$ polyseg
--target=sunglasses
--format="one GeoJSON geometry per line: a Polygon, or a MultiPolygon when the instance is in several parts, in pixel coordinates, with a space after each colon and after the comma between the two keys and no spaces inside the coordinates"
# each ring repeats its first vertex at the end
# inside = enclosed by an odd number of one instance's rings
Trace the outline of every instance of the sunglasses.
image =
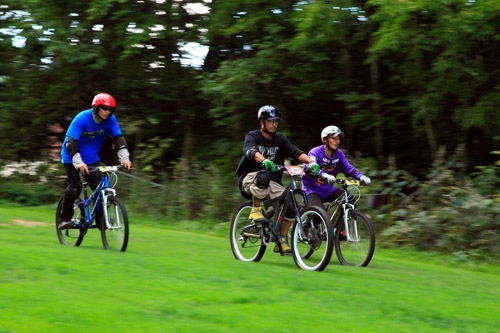
{"type": "Polygon", "coordinates": [[[109,112],[113,113],[115,109],[114,107],[102,106],[100,106],[101,109],[105,111],[109,111],[109,112]]]}

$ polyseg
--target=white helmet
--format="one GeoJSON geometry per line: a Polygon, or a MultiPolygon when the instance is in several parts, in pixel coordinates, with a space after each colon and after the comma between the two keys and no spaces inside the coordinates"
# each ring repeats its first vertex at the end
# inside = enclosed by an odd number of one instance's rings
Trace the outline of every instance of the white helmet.
{"type": "Polygon", "coordinates": [[[344,134],[340,129],[339,127],[335,126],[328,126],[324,128],[321,133],[321,140],[323,143],[323,139],[333,134],[333,137],[340,135],[341,138],[344,138],[345,135],[344,134]]]}

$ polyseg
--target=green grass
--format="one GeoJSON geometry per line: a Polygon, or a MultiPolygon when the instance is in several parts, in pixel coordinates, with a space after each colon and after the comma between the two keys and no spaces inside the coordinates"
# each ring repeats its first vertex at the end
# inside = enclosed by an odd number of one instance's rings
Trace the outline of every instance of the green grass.
{"type": "Polygon", "coordinates": [[[328,332],[499,332],[500,269],[496,266],[469,262],[456,264],[443,256],[422,254],[409,250],[390,250],[378,248],[371,264],[366,268],[343,267],[334,259],[324,272],[309,272],[298,270],[291,257],[281,257],[268,250],[260,263],[247,263],[234,260],[225,231],[219,224],[214,233],[203,232],[211,229],[211,225],[197,222],[198,232],[169,221],[150,221],[131,212],[131,237],[126,254],[103,250],[98,230],[90,230],[81,247],[66,247],[58,243],[53,221],[53,207],[20,207],[1,205],[0,210],[0,332],[328,332]]]}

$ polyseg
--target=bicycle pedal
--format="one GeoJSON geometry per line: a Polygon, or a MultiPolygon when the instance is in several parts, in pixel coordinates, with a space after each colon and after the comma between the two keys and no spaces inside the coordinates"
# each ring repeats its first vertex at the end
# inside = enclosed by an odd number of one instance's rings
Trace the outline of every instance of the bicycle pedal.
{"type": "Polygon", "coordinates": [[[259,234],[255,234],[250,232],[243,232],[243,234],[241,238],[240,236],[240,240],[243,240],[243,236],[248,237],[260,238],[260,235],[259,234]]]}
{"type": "Polygon", "coordinates": [[[262,223],[266,222],[266,217],[262,217],[264,218],[259,218],[252,221],[255,223],[262,223]]]}

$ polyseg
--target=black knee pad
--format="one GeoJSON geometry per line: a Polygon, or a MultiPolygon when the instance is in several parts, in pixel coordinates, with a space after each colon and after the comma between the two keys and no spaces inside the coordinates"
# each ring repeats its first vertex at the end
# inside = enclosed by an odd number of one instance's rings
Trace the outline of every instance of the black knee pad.
{"type": "Polygon", "coordinates": [[[75,200],[78,198],[81,192],[82,186],[80,185],[72,184],[68,186],[65,191],[65,196],[70,199],[74,201],[75,200]]]}
{"type": "Polygon", "coordinates": [[[268,189],[271,178],[270,180],[270,172],[267,170],[260,170],[262,171],[258,171],[258,172],[255,179],[255,183],[258,188],[263,189],[268,189]]]}

